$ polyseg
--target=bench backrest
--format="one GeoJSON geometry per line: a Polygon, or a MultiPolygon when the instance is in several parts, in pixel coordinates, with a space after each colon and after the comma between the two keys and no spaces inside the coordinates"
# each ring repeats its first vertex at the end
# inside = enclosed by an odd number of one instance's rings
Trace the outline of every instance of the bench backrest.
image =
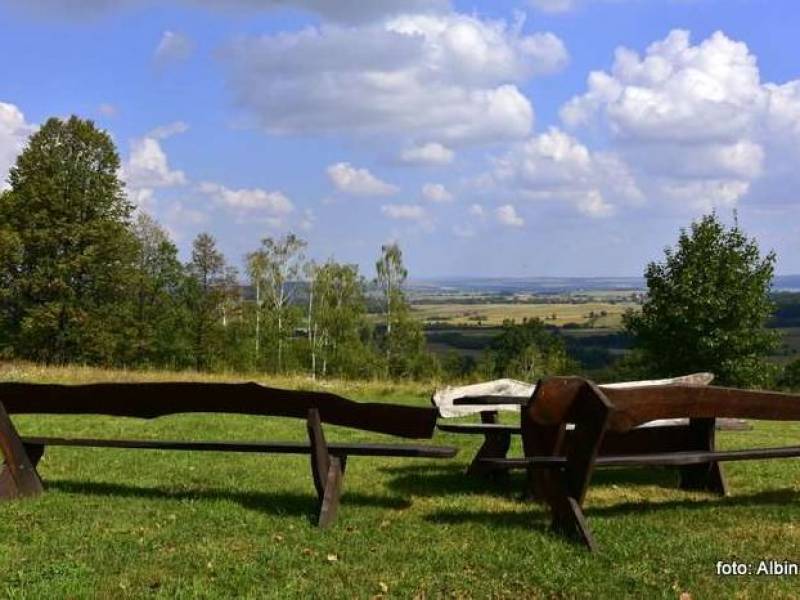
{"type": "Polygon", "coordinates": [[[749,390],[711,386],[676,385],[672,386],[659,386],[637,389],[604,389],[604,392],[615,408],[609,422],[609,429],[618,432],[626,432],[643,423],[657,419],[683,418],[698,419],[725,418],[736,418],[766,420],[800,420],[800,396],[786,393],[749,390]]]}
{"type": "Polygon", "coordinates": [[[79,385],[72,385],[0,382],[0,404],[8,414],[90,414],[131,417],[148,419],[166,415],[185,413],[222,413],[307,418],[310,409],[318,409],[321,420],[330,424],[409,438],[431,438],[435,430],[437,412],[435,408],[406,406],[393,404],[356,402],[331,393],[311,391],[287,390],[267,387],[254,383],[209,383],[187,382],[131,383],[102,383],[79,385]]]}

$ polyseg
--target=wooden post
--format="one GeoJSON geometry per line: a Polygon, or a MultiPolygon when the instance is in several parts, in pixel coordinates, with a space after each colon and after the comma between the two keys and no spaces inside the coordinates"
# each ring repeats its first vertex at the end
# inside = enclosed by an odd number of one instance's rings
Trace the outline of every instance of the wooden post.
{"type": "MultiPolygon", "coordinates": [[[[721,466],[717,461],[703,464],[682,466],[680,470],[680,488],[685,490],[702,491],[709,491],[723,496],[727,495],[727,483],[721,466]]],[[[689,446],[686,450],[709,451],[715,451],[715,418],[689,419],[689,446]]]]}
{"type": "MultiPolygon", "coordinates": [[[[490,476],[496,478],[500,478],[507,477],[508,473],[506,470],[494,468],[481,463],[481,459],[490,458],[505,458],[510,447],[511,441],[511,435],[509,432],[497,431],[484,431],[484,441],[467,470],[467,475],[472,476],[490,476]]],[[[495,424],[499,421],[497,411],[480,412],[481,422],[484,424],[495,424]]]]}
{"type": "Polygon", "coordinates": [[[0,498],[9,499],[20,497],[30,497],[40,495],[43,491],[43,485],[35,467],[43,453],[43,447],[38,445],[26,447],[22,442],[3,404],[0,401],[0,447],[5,463],[3,469],[0,473],[0,498]]]}
{"type": "Polygon", "coordinates": [[[318,409],[310,409],[308,413],[307,426],[311,449],[311,460],[312,474],[319,501],[319,508],[318,527],[323,528],[328,527],[335,521],[340,501],[346,457],[332,456],[329,451],[322,428],[318,409]]]}

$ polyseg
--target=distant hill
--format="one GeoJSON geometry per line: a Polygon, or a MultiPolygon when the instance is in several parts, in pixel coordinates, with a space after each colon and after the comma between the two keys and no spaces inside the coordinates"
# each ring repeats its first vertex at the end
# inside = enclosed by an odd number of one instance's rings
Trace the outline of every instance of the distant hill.
{"type": "MultiPolygon", "coordinates": [[[[527,293],[540,294],[558,294],[605,290],[622,291],[638,291],[646,289],[643,277],[532,277],[510,278],[485,278],[447,277],[445,278],[415,279],[408,282],[407,287],[411,292],[444,294],[451,293],[521,294],[527,293]]],[[[800,291],[800,275],[782,275],[775,277],[774,287],[775,291],[800,291]]]]}

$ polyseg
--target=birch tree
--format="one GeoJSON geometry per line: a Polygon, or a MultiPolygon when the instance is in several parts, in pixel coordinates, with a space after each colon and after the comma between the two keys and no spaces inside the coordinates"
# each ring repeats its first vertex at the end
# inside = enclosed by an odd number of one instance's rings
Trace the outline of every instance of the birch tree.
{"type": "Polygon", "coordinates": [[[259,252],[263,253],[264,267],[264,292],[269,311],[276,324],[276,331],[275,340],[277,359],[277,372],[283,371],[284,361],[284,349],[286,333],[286,318],[288,309],[295,295],[297,280],[300,274],[304,258],[305,241],[290,233],[283,237],[278,239],[268,237],[263,239],[259,252]]]}

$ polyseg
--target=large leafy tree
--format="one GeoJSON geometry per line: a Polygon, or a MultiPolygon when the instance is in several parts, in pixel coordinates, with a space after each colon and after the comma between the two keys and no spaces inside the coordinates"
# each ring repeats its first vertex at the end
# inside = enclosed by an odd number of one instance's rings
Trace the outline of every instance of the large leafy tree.
{"type": "Polygon", "coordinates": [[[110,136],[90,122],[73,116],[66,120],[51,117],[31,138],[9,173],[10,190],[0,197],[0,314],[5,344],[16,355],[32,359],[60,363],[71,361],[112,362],[126,340],[130,306],[128,299],[131,284],[135,243],[128,227],[132,207],[126,197],[119,175],[120,160],[110,136]]]}
{"type": "Polygon", "coordinates": [[[772,370],[764,359],[778,344],[777,334],[765,327],[773,309],[770,293],[775,261],[774,252],[762,256],[756,241],[747,237],[737,225],[726,227],[714,213],[692,223],[690,230],[682,230],[676,247],[666,249],[664,261],[650,263],[645,272],[648,294],[640,312],[626,315],[625,324],[656,375],[675,375],[695,371],[715,372],[719,384],[753,386],[767,384],[772,370]]]}

